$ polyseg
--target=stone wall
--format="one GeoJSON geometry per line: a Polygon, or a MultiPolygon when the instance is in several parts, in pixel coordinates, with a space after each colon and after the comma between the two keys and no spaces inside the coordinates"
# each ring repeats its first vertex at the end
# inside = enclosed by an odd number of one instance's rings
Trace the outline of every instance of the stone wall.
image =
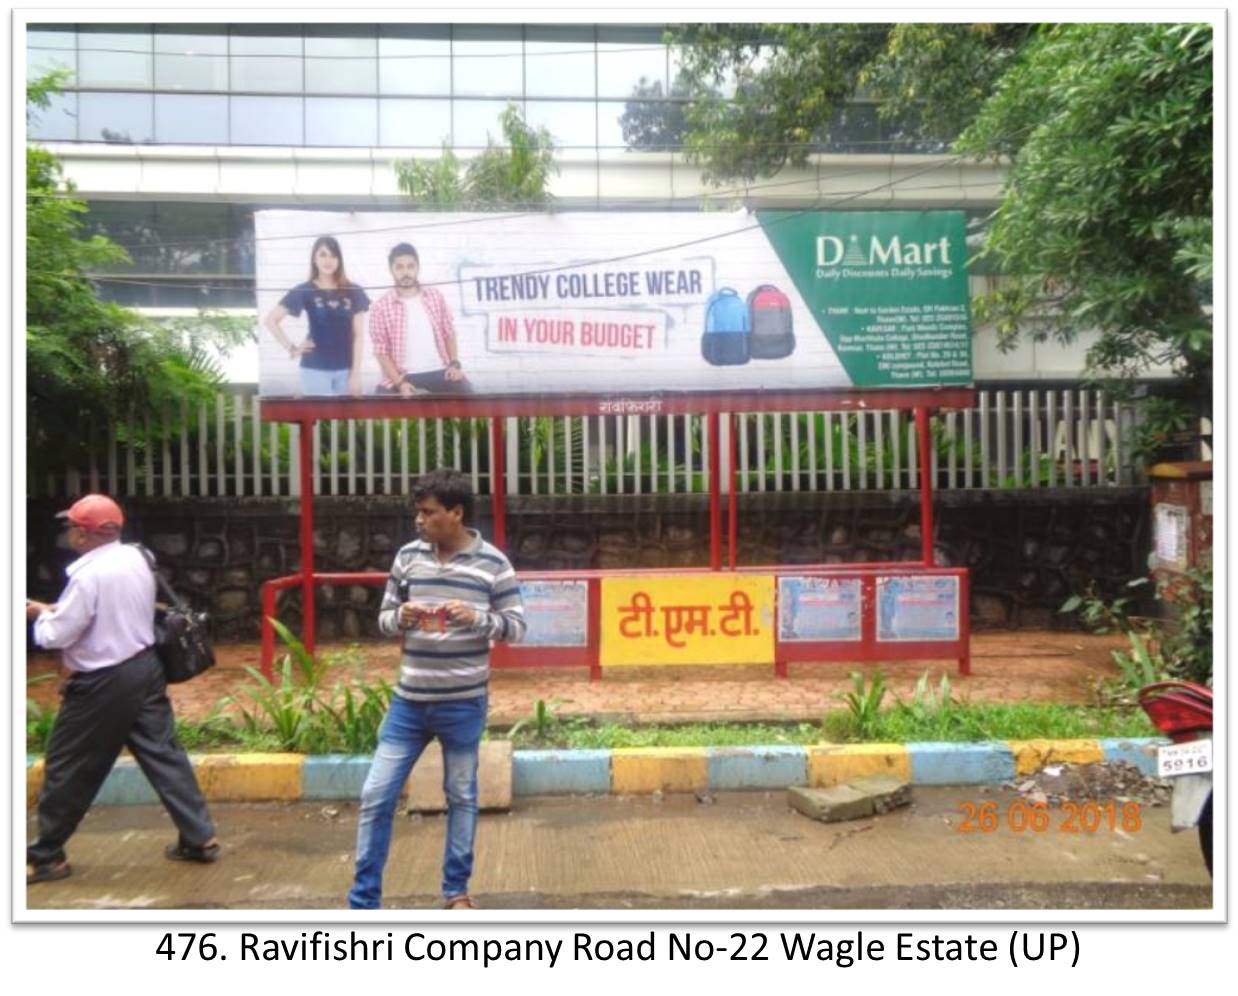
{"type": "MultiPolygon", "coordinates": [[[[1145,488],[940,493],[936,500],[935,550],[939,563],[969,566],[973,572],[973,621],[976,628],[1053,626],[1064,622],[1055,612],[1068,595],[1095,579],[1103,590],[1117,593],[1128,579],[1145,573],[1150,502],[1145,488]]],[[[256,639],[260,623],[259,586],[267,579],[295,573],[300,567],[297,503],[286,499],[150,499],[127,499],[127,540],[139,538],[156,552],[165,574],[179,592],[211,612],[220,640],[256,639]]],[[[698,566],[708,564],[708,501],[702,496],[525,497],[510,502],[508,547],[518,570],[698,566]]],[[[749,494],[739,498],[739,562],[744,565],[918,559],[920,552],[918,495],[909,491],[841,494],[749,494]]],[[[330,497],[315,502],[315,568],[319,571],[387,571],[397,548],[412,537],[406,498],[330,497]]],[[[64,503],[28,502],[28,591],[32,597],[55,598],[71,553],[56,549],[55,509],[64,503]]],[[[373,636],[380,591],[375,586],[321,586],[318,597],[319,639],[373,636]]],[[[280,618],[295,628],[300,624],[300,592],[292,589],[281,596],[280,618]]],[[[488,501],[479,502],[479,526],[491,535],[488,501]]]]}

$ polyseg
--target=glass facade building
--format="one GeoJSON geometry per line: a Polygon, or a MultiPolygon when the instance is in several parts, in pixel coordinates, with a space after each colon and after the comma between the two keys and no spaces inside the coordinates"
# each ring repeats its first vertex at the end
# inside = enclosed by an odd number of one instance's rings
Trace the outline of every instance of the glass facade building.
{"type": "MultiPolygon", "coordinates": [[[[531,125],[547,127],[560,149],[606,152],[649,148],[647,135],[656,133],[661,143],[673,144],[682,125],[682,98],[672,97],[678,75],[678,52],[664,43],[661,25],[278,25],[44,24],[30,26],[25,37],[29,78],[60,68],[71,74],[66,90],[31,124],[30,137],[41,140],[154,144],[417,148],[436,149],[445,143],[462,152],[486,146],[488,135],[498,136],[498,115],[508,102],[516,102],[531,125]]],[[[873,104],[851,104],[818,138],[817,148],[824,152],[939,151],[941,146],[902,140],[895,127],[879,120],[873,104]]]]}

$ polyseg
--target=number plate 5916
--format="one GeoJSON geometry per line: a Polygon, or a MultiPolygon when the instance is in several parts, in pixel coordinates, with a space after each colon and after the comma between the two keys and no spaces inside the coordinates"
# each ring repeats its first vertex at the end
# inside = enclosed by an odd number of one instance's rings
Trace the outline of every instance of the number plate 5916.
{"type": "Polygon", "coordinates": [[[1157,753],[1157,776],[1163,778],[1189,774],[1194,774],[1211,772],[1213,767],[1212,739],[1201,739],[1159,747],[1157,753]]]}

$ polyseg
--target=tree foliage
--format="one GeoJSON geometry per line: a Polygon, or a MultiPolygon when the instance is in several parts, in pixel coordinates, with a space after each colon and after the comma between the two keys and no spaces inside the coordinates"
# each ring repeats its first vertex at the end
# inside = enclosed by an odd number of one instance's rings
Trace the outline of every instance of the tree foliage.
{"type": "Polygon", "coordinates": [[[1102,333],[1089,355],[1090,365],[1102,373],[1135,374],[1152,364],[1173,363],[1203,390],[1210,380],[1212,329],[1203,305],[1211,272],[1212,216],[1212,36],[1207,26],[1148,24],[1079,24],[1048,27],[1033,40],[958,141],[958,149],[978,156],[1011,156],[1004,197],[989,229],[986,252],[1008,276],[1005,285],[983,302],[983,311],[1007,343],[1021,331],[1068,341],[1084,330],[1097,329],[1102,333]]]}
{"type": "Polygon", "coordinates": [[[845,102],[857,96],[878,99],[882,118],[930,148],[935,140],[953,140],[956,153],[1007,159],[1010,170],[999,208],[989,222],[984,253],[1004,276],[998,292],[977,302],[977,314],[995,323],[1002,346],[1011,347],[1021,334],[1072,342],[1082,331],[1100,331],[1088,361],[1097,378],[1137,375],[1152,365],[1174,363],[1201,399],[1209,393],[1212,329],[1204,304],[1210,289],[1212,232],[1212,36],[1208,26],[1160,24],[903,24],[695,25],[671,31],[669,40],[683,47],[683,78],[694,98],[686,110],[686,150],[712,183],[772,176],[786,165],[803,165],[845,102]],[[735,87],[734,101],[699,93],[706,85],[735,87]]]}
{"type": "Polygon", "coordinates": [[[554,143],[546,127],[530,127],[518,107],[510,102],[499,117],[503,141],[499,144],[488,132],[486,149],[464,164],[445,143],[438,158],[427,160],[397,160],[394,166],[400,190],[427,208],[438,209],[457,208],[548,207],[553,200],[547,188],[552,174],[559,170],[554,160],[554,143]]]}
{"type": "MultiPolygon", "coordinates": [[[[209,317],[160,325],[119,304],[101,299],[90,273],[129,261],[125,250],[102,235],[82,237],[87,205],[73,194],[73,185],[65,180],[59,160],[45,149],[31,144],[26,151],[26,346],[29,473],[38,476],[82,459],[89,444],[87,428],[94,427],[103,439],[108,427],[160,411],[175,401],[211,396],[221,378],[208,346],[233,344],[248,334],[235,323],[212,321],[209,317]]],[[[64,78],[51,74],[28,87],[28,115],[44,109],[64,78]]]]}

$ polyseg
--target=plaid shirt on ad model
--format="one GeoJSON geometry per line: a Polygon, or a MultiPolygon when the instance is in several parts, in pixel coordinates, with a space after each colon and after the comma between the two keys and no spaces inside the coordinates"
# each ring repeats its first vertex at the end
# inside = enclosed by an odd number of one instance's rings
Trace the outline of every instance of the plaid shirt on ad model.
{"type": "MultiPolygon", "coordinates": [[[[386,356],[393,362],[402,376],[408,372],[404,365],[405,356],[406,312],[403,300],[394,288],[370,308],[368,325],[375,357],[386,356]]],[[[434,333],[434,343],[443,367],[449,364],[448,341],[455,336],[453,319],[443,295],[435,288],[422,288],[420,298],[424,305],[434,333]]],[[[396,384],[384,378],[381,384],[382,388],[394,388],[396,384]]]]}

